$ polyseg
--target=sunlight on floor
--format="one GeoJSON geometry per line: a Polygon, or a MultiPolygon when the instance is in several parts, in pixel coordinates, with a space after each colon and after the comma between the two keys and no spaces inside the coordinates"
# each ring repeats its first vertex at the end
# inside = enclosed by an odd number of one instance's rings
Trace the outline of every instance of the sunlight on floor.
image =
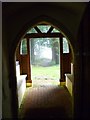
{"type": "Polygon", "coordinates": [[[32,87],[44,86],[53,85],[51,86],[55,85],[59,85],[60,84],[59,80],[33,80],[32,85],[32,87]]]}
{"type": "Polygon", "coordinates": [[[59,80],[33,80],[33,82],[31,83],[26,83],[26,87],[38,87],[42,86],[40,87],[45,86],[52,86],[57,85],[55,86],[59,85],[60,85],[60,84],[59,80]]]}

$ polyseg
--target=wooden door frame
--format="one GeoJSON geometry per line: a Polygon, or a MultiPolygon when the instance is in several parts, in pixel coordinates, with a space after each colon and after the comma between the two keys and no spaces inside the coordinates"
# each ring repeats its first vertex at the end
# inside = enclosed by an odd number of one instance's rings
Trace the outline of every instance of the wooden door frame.
{"type": "MultiPolygon", "coordinates": [[[[62,66],[63,59],[62,61],[63,53],[63,39],[61,38],[65,37],[60,33],[31,33],[33,34],[29,33],[31,34],[27,34],[23,37],[25,38],[29,41],[30,38],[49,38],[47,37],[52,38],[59,38],[60,48],[59,52],[60,51],[59,55],[60,59],[59,63],[60,61],[60,76],[59,80],[60,82],[64,82],[63,73],[63,67],[62,69],[63,65],[62,66]]],[[[30,78],[31,78],[31,64],[29,65],[30,67],[30,78]]],[[[32,80],[30,79],[31,81],[32,83],[32,80]]],[[[29,55],[30,56],[30,52],[29,55]]],[[[30,47],[30,46],[29,45],[29,47],[30,47]]],[[[30,51],[30,48],[29,49],[30,51]]],[[[29,57],[29,58],[30,58],[31,57],[29,57]]]]}

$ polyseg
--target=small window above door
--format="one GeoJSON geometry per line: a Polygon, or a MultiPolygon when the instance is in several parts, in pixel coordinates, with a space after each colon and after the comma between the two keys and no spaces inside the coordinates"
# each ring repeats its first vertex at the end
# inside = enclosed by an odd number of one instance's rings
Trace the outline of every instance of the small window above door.
{"type": "Polygon", "coordinates": [[[37,25],[32,28],[26,32],[28,33],[26,34],[35,33],[60,33],[60,31],[52,26],[50,25],[44,24],[46,25],[37,25]]]}
{"type": "Polygon", "coordinates": [[[60,33],[60,31],[55,28],[52,30],[52,33],[60,33]]]}
{"type": "Polygon", "coordinates": [[[40,30],[42,33],[47,33],[51,26],[49,25],[37,25],[37,26],[40,30]]]}
{"type": "Polygon", "coordinates": [[[27,33],[27,34],[30,33],[36,33],[38,32],[34,29],[36,28],[31,28],[27,33]]]}

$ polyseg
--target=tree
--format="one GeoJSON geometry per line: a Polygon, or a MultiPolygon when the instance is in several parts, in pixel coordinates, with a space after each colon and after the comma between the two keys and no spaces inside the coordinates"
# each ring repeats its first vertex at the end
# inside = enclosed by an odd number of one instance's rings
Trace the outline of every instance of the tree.
{"type": "Polygon", "coordinates": [[[57,38],[53,38],[49,41],[51,41],[52,55],[52,62],[55,62],[55,64],[59,64],[59,40],[57,38]]]}
{"type": "MultiPolygon", "coordinates": [[[[37,53],[37,56],[40,56],[40,48],[41,46],[45,46],[51,48],[52,50],[52,62],[56,63],[54,64],[59,64],[59,40],[56,38],[44,38],[46,39],[40,38],[35,39],[37,38],[33,38],[30,43],[31,43],[31,63],[32,65],[35,61],[35,55],[33,54],[37,53]]],[[[45,32],[43,33],[47,33],[48,29],[49,31],[50,26],[47,26],[43,25],[45,26],[41,25],[36,26],[39,28],[42,33],[45,32]]],[[[29,31],[27,32],[29,33],[36,33],[37,31],[33,28],[29,31]]],[[[54,31],[55,33],[55,30],[54,31]]]]}

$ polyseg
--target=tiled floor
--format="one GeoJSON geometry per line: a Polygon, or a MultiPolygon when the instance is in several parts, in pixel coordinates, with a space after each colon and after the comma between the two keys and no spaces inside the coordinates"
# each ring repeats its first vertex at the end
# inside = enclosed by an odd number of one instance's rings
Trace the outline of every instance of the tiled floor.
{"type": "Polygon", "coordinates": [[[42,119],[42,120],[44,119],[49,120],[47,119],[52,120],[58,120],[62,118],[66,118],[67,119],[72,117],[72,99],[70,95],[65,87],[61,87],[57,85],[43,85],[39,86],[30,88],[27,88],[22,104],[20,110],[20,116],[18,117],[23,118],[30,118],[30,120],[35,119],[42,119]]]}

